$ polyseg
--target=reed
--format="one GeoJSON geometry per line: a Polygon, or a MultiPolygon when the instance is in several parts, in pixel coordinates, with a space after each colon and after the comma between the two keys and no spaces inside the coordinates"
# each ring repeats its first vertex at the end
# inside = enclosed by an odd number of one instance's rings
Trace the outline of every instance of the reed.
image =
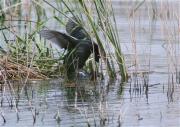
{"type": "MultiPolygon", "coordinates": [[[[108,1],[97,0],[89,1],[84,1],[78,0],[73,2],[73,4],[72,5],[72,1],[67,1],[63,0],[58,2],[62,2],[67,9],[71,16],[76,17],[78,20],[79,25],[84,27],[84,28],[91,37],[92,38],[94,38],[97,43],[98,43],[101,54],[101,58],[102,58],[106,66],[106,69],[110,78],[115,78],[117,70],[114,67],[116,63],[117,63],[119,67],[119,71],[122,79],[122,82],[127,81],[128,77],[126,68],[123,54],[122,54],[120,45],[120,41],[118,37],[118,33],[117,29],[116,22],[112,6],[110,2],[108,1]],[[113,48],[115,52],[115,60],[112,54],[114,53],[106,49],[107,46],[113,48]],[[89,8],[89,4],[90,6],[92,8],[89,8]],[[93,10],[95,11],[90,11],[93,10]]],[[[43,1],[45,2],[52,7],[57,11],[65,16],[67,15],[49,3],[45,0],[43,1]]],[[[68,19],[71,17],[67,17],[68,19]]]]}
{"type": "MultiPolygon", "coordinates": [[[[116,78],[116,72],[120,72],[122,82],[127,81],[128,77],[123,54],[122,54],[120,45],[120,41],[118,37],[116,22],[112,5],[109,1],[96,0],[88,1],[77,0],[73,2],[69,0],[56,0],[56,7],[52,4],[45,0],[42,1],[38,0],[34,0],[30,3],[26,2],[14,1],[6,8],[5,13],[2,10],[0,17],[0,21],[2,25],[1,30],[7,45],[9,51],[11,52],[10,55],[17,64],[21,63],[23,66],[30,67],[36,66],[40,71],[43,74],[49,77],[55,74],[52,72],[53,70],[55,64],[58,70],[56,75],[60,74],[64,71],[62,64],[57,60],[62,60],[64,53],[58,52],[59,56],[58,58],[54,58],[54,51],[52,50],[52,46],[47,44],[38,37],[36,33],[46,25],[49,20],[54,20],[59,21],[60,27],[64,27],[67,21],[73,17],[76,17],[79,25],[83,26],[89,35],[99,46],[101,57],[106,68],[106,70],[110,78],[116,78]],[[3,32],[7,32],[15,37],[14,43],[10,43],[6,36],[3,32]],[[46,11],[42,5],[48,6],[49,5],[52,10],[51,17],[48,17],[49,13],[50,12],[46,11]],[[13,18],[6,15],[6,11],[12,11],[14,16],[13,18]],[[112,47],[115,52],[111,52],[109,48],[107,51],[107,47],[112,47]],[[36,20],[37,21],[31,20],[33,14],[36,20]],[[120,69],[115,68],[116,63],[120,69]],[[32,14],[31,10],[35,10],[35,13],[32,14]],[[24,11],[22,14],[22,8],[24,11]],[[95,11],[91,11],[92,8],[95,11]],[[57,67],[58,64],[61,67],[57,67]],[[88,7],[91,5],[91,8],[88,7]]],[[[95,61],[92,61],[93,64],[89,64],[91,69],[98,70],[98,68],[95,63],[95,61]]]]}

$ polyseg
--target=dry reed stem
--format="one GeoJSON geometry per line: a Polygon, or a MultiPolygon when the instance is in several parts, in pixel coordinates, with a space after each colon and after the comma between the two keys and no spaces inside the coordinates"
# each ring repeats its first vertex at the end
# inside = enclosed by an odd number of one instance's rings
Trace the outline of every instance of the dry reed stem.
{"type": "Polygon", "coordinates": [[[29,74],[28,79],[47,79],[48,77],[40,73],[42,72],[38,71],[37,67],[35,71],[35,68],[30,68],[19,63],[16,63],[6,57],[6,56],[1,59],[0,60],[0,66],[4,68],[4,70],[1,70],[2,75],[4,73],[6,73],[8,79],[19,80],[19,79],[27,77],[27,74],[28,76],[29,74]],[[5,70],[7,71],[4,71],[5,70]]]}

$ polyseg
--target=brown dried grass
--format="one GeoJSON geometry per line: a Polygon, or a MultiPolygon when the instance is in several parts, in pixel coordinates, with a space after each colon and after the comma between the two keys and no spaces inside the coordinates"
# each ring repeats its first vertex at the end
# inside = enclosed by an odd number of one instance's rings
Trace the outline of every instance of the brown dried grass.
{"type": "Polygon", "coordinates": [[[22,64],[18,63],[17,63],[13,61],[9,58],[7,57],[9,56],[3,56],[2,58],[1,56],[0,63],[0,79],[5,81],[6,80],[15,80],[26,79],[31,80],[44,79],[48,79],[48,77],[42,74],[37,67],[28,67],[22,64]]]}

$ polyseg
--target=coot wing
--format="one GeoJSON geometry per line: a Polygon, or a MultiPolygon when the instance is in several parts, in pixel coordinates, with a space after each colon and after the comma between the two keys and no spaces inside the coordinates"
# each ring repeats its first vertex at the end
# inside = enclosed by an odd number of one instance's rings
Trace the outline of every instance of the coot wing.
{"type": "Polygon", "coordinates": [[[61,32],[52,30],[41,30],[39,33],[40,35],[46,39],[47,39],[59,46],[59,47],[67,49],[68,48],[74,48],[78,43],[77,39],[71,36],[61,32]]]}

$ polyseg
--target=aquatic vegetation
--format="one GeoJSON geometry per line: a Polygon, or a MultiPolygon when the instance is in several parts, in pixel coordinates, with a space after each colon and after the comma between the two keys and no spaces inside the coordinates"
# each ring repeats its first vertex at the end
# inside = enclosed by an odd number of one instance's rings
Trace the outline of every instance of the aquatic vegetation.
{"type": "Polygon", "coordinates": [[[81,19],[81,23],[86,27],[83,28],[87,30],[85,31],[89,31],[91,37],[95,39],[99,46],[101,56],[106,66],[107,71],[110,77],[111,78],[115,78],[117,69],[114,68],[114,64],[117,64],[119,67],[121,77],[123,83],[123,81],[127,81],[128,77],[126,68],[125,63],[122,52],[121,53],[120,41],[118,37],[116,22],[114,15],[113,9],[111,3],[107,1],[95,0],[91,1],[82,1],[80,0],[75,2],[76,6],[71,6],[73,5],[69,3],[71,2],[63,1],[63,2],[71,14],[74,15],[80,19],[81,19]],[[110,54],[114,54],[111,52],[105,48],[106,46],[111,47],[113,47],[116,56],[114,60],[114,57],[110,54]],[[111,57],[107,58],[107,53],[111,57]],[[88,24],[83,23],[83,21],[87,23],[88,24]],[[90,10],[95,10],[93,11],[90,10]],[[85,20],[84,18],[85,15],[85,20]],[[113,61],[115,60],[116,62],[113,61]]]}
{"type": "MultiPolygon", "coordinates": [[[[24,126],[108,126],[136,126],[140,124],[144,126],[148,125],[153,126],[163,126],[164,122],[174,126],[179,125],[178,114],[180,73],[179,72],[179,11],[178,4],[167,1],[147,1],[143,0],[139,1],[125,1],[115,0],[112,8],[111,0],[52,0],[13,0],[5,0],[0,2],[1,11],[0,16],[0,97],[1,107],[0,114],[2,126],[24,126]],[[67,65],[70,61],[77,60],[72,55],[75,50],[69,51],[60,49],[50,42],[51,39],[39,35],[44,33],[51,34],[50,29],[61,34],[65,32],[68,37],[73,36],[73,41],[80,38],[82,42],[90,42],[91,54],[87,59],[86,64],[83,60],[83,71],[88,73],[93,72],[97,78],[95,82],[81,79],[75,81],[69,85],[62,80],[68,70],[67,65]],[[99,64],[96,59],[96,51],[91,47],[94,43],[99,45],[100,57],[99,64]],[[127,73],[126,66],[127,66],[130,77],[127,83],[127,73]],[[57,78],[50,80],[42,80],[42,79],[57,78]],[[71,58],[65,61],[67,55],[71,58]],[[118,17],[117,23],[114,14],[118,17]],[[109,80],[117,77],[117,80],[109,80]],[[126,57],[126,65],[125,64],[124,57],[126,57]],[[35,79],[41,79],[40,81],[34,80],[35,79]],[[71,24],[67,28],[67,24],[71,24]]],[[[75,71],[74,66],[71,70],[75,71]]],[[[76,61],[73,65],[77,65],[76,61]]]]}
{"type": "MultiPolygon", "coordinates": [[[[8,58],[20,65],[25,66],[32,69],[33,67],[38,68],[38,72],[39,72],[48,77],[56,77],[63,74],[66,70],[62,63],[63,59],[66,55],[66,52],[54,51],[52,45],[43,40],[39,38],[38,32],[50,22],[53,22],[50,20],[56,20],[56,22],[59,22],[59,26],[63,28],[68,20],[69,21],[73,22],[79,27],[81,32],[86,35],[87,38],[81,38],[87,40],[92,40],[93,44],[95,41],[99,47],[101,58],[101,64],[105,63],[106,71],[110,78],[116,78],[116,72],[120,72],[122,82],[127,81],[127,72],[123,55],[121,51],[120,42],[118,35],[115,17],[113,13],[113,9],[111,3],[108,1],[97,0],[89,1],[84,1],[78,0],[73,2],[67,1],[56,1],[56,5],[52,4],[45,0],[41,1],[32,1],[32,3],[26,2],[22,4],[18,1],[14,1],[9,7],[9,11],[14,15],[12,19],[7,11],[1,11],[0,22],[1,20],[1,32],[4,38],[5,42],[4,46],[8,52],[8,58]],[[51,13],[51,18],[47,18],[50,12],[44,9],[41,5],[50,6],[49,10],[54,11],[51,13]],[[113,53],[106,49],[107,46],[113,48],[116,57],[114,57],[113,53]],[[6,32],[12,36],[12,40],[8,39],[6,32]],[[118,70],[114,68],[115,64],[119,66],[118,70]],[[31,13],[31,9],[35,10],[35,13],[31,13]],[[32,15],[34,15],[33,19],[36,19],[31,21],[32,15]],[[90,11],[93,7],[95,11],[90,11]],[[88,5],[93,6],[90,9],[88,5]],[[24,12],[20,11],[25,8],[24,12]]],[[[91,55],[93,56],[87,61],[93,64],[87,64],[84,68],[92,72],[99,73],[99,71],[104,74],[104,71],[94,62],[98,60],[91,59],[95,56],[96,58],[96,48],[93,48],[95,55],[91,55]]],[[[73,32],[66,28],[68,33],[72,36],[72,35],[77,38],[76,31],[73,32]]]]}

